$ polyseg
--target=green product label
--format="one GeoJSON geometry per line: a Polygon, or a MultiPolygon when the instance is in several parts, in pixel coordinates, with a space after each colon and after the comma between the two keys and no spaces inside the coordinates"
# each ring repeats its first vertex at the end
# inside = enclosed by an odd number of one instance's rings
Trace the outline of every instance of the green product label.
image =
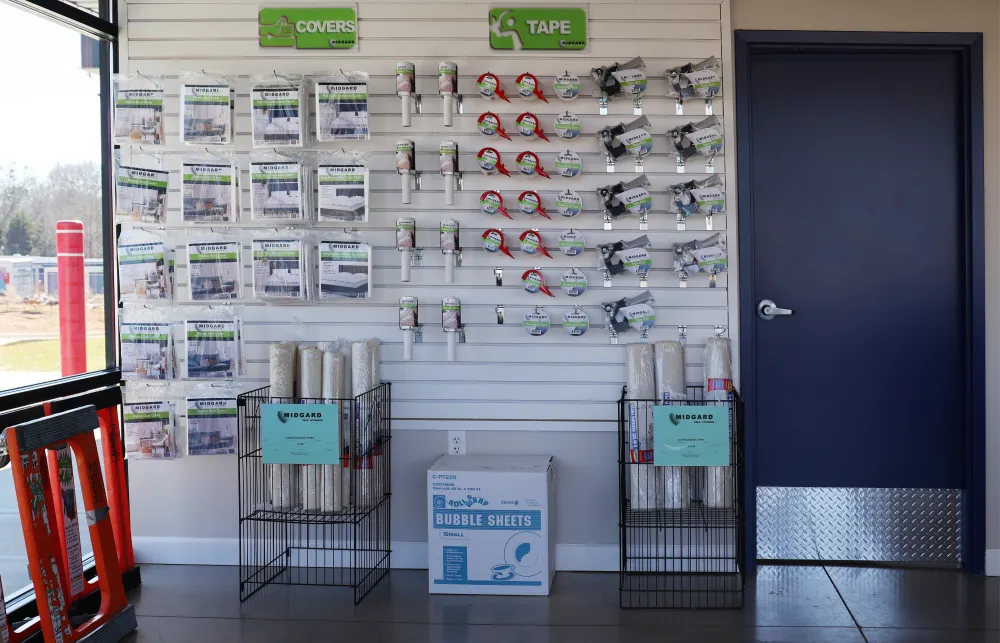
{"type": "Polygon", "coordinates": [[[222,105],[228,105],[230,101],[229,96],[224,94],[202,95],[191,95],[189,94],[184,96],[184,104],[196,104],[203,105],[207,104],[222,105]]]}
{"type": "Polygon", "coordinates": [[[159,181],[151,179],[131,177],[118,177],[118,185],[125,187],[135,187],[158,188],[167,189],[167,181],[159,181]]]}
{"type": "Polygon", "coordinates": [[[259,99],[253,100],[252,106],[255,108],[282,107],[298,107],[299,102],[297,98],[291,98],[289,99],[259,99]]]}
{"type": "Polygon", "coordinates": [[[280,47],[300,49],[353,49],[358,45],[358,23],[355,7],[339,7],[333,8],[321,7],[299,8],[261,8],[258,17],[260,47],[280,47]]]}
{"type": "Polygon", "coordinates": [[[159,420],[164,421],[169,420],[169,411],[162,412],[149,412],[127,413],[124,414],[124,418],[125,422],[138,422],[154,420],[159,420]]]}
{"type": "Polygon", "coordinates": [[[135,343],[150,342],[164,342],[169,340],[168,335],[164,334],[146,333],[135,333],[131,334],[127,333],[122,333],[121,337],[123,342],[131,342],[135,343]]]}
{"type": "Polygon", "coordinates": [[[232,408],[195,409],[189,408],[186,414],[190,417],[225,417],[230,416],[234,417],[238,415],[238,409],[232,408]]]}
{"type": "Polygon", "coordinates": [[[219,339],[231,341],[235,339],[235,331],[223,331],[188,331],[187,336],[188,340],[207,339],[219,339]]]}
{"type": "Polygon", "coordinates": [[[318,181],[322,184],[343,183],[362,183],[364,179],[363,175],[328,175],[324,176],[320,176],[318,181]]]}
{"type": "Polygon", "coordinates": [[[493,50],[583,50],[587,43],[587,16],[584,8],[532,8],[494,8],[489,11],[490,37],[490,45],[493,50]]]}
{"type": "Polygon", "coordinates": [[[229,262],[237,260],[237,253],[208,253],[206,254],[193,254],[189,256],[190,262],[194,263],[207,262],[211,263],[218,262],[229,262]]]}
{"type": "Polygon", "coordinates": [[[279,180],[298,180],[298,172],[275,172],[277,173],[265,174],[256,174],[252,175],[252,181],[257,182],[263,182],[279,180]]]}
{"type": "Polygon", "coordinates": [[[361,251],[321,251],[321,259],[326,260],[342,260],[363,261],[368,259],[368,253],[361,251]]]}
{"type": "Polygon", "coordinates": [[[155,108],[162,107],[162,99],[116,99],[116,106],[119,107],[155,108]]]}
{"type": "Polygon", "coordinates": [[[452,305],[444,304],[446,305],[442,305],[442,310],[445,311],[451,312],[452,311],[458,311],[460,310],[460,306],[456,305],[452,305]]]}
{"type": "Polygon", "coordinates": [[[231,184],[232,180],[232,177],[227,175],[205,175],[183,174],[183,181],[186,183],[211,184],[231,184]]]}
{"type": "Polygon", "coordinates": [[[254,250],[253,255],[254,259],[271,259],[284,258],[299,259],[299,252],[296,250],[254,250]]]}

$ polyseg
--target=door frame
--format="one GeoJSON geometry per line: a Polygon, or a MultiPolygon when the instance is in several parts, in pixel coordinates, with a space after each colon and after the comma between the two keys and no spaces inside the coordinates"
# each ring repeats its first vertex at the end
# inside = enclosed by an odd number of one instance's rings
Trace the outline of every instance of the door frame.
{"type": "Polygon", "coordinates": [[[756,304],[758,297],[754,285],[754,220],[752,187],[753,153],[750,143],[751,108],[749,90],[751,53],[801,51],[832,52],[897,52],[950,51],[960,53],[966,140],[965,150],[966,238],[966,265],[968,337],[966,348],[966,392],[965,452],[968,463],[963,500],[962,523],[962,549],[963,569],[981,575],[985,569],[986,481],[985,424],[985,296],[983,37],[982,33],[929,33],[735,30],[734,35],[738,201],[739,262],[740,377],[745,406],[744,481],[741,495],[745,502],[747,570],[751,574],[756,566],[757,539],[756,522],[755,370],[756,304]]]}

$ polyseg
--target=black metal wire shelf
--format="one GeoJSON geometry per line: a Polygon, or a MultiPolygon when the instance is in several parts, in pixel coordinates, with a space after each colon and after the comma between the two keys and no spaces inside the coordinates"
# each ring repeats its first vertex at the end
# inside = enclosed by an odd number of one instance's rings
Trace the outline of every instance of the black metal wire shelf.
{"type": "Polygon", "coordinates": [[[271,398],[268,386],[238,396],[239,428],[238,468],[240,548],[240,597],[242,603],[271,584],[352,587],[356,605],[386,577],[390,568],[391,436],[391,384],[384,383],[353,398],[336,400],[293,398],[271,398]],[[319,465],[265,465],[262,458],[261,405],[270,403],[293,404],[327,404],[335,402],[339,405],[342,452],[339,462],[319,465]]]}
{"type": "Polygon", "coordinates": [[[725,467],[656,467],[651,461],[653,433],[653,407],[665,403],[659,400],[629,398],[624,387],[619,403],[620,535],[620,607],[627,608],[733,609],[743,607],[745,584],[745,516],[742,497],[743,455],[742,401],[735,391],[708,399],[702,387],[687,387],[687,399],[670,401],[671,405],[704,406],[722,406],[728,408],[730,435],[730,465],[725,467]]]}
{"type": "Polygon", "coordinates": [[[626,505],[624,527],[629,528],[635,527],[642,528],[648,527],[665,528],[736,528],[740,523],[739,515],[735,513],[729,508],[723,508],[705,507],[699,504],[695,504],[689,509],[645,509],[635,510],[626,505]]]}

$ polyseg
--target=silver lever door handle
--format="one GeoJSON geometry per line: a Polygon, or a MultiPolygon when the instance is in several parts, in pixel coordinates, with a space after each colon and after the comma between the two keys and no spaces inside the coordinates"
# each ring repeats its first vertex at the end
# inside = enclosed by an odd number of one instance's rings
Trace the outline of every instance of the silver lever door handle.
{"type": "Polygon", "coordinates": [[[766,299],[759,302],[757,309],[758,315],[762,320],[770,320],[777,316],[783,316],[792,315],[794,311],[790,309],[780,308],[771,300],[766,299]]]}

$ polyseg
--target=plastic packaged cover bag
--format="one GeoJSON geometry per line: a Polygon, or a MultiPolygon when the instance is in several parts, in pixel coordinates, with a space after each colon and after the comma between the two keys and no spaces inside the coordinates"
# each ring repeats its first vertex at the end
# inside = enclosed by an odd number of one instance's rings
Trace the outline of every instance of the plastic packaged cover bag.
{"type": "Polygon", "coordinates": [[[353,153],[325,155],[320,157],[316,168],[317,178],[317,223],[364,222],[368,220],[369,186],[369,171],[365,164],[365,158],[362,153],[353,153]]]}
{"type": "Polygon", "coordinates": [[[277,154],[253,154],[250,163],[251,191],[251,217],[253,221],[281,221],[287,223],[304,223],[306,219],[308,197],[311,193],[306,181],[306,176],[301,159],[296,156],[277,154]]]}
{"type": "Polygon", "coordinates": [[[117,247],[120,296],[121,301],[138,303],[169,302],[173,296],[173,268],[172,253],[163,235],[137,229],[124,230],[119,238],[117,247]]]}
{"type": "Polygon", "coordinates": [[[343,139],[370,139],[368,95],[368,74],[364,72],[351,71],[317,79],[315,88],[316,100],[316,134],[318,142],[325,142],[343,139]]]}
{"type": "Polygon", "coordinates": [[[151,145],[164,145],[163,103],[165,93],[160,84],[161,78],[136,75],[116,75],[115,82],[114,130],[113,137],[118,144],[151,145]]]}
{"type": "Polygon", "coordinates": [[[182,209],[182,220],[186,223],[234,223],[238,221],[239,172],[235,159],[229,155],[218,154],[210,158],[186,160],[182,163],[181,173],[183,202],[182,209]]]}
{"type": "Polygon", "coordinates": [[[359,238],[324,238],[318,242],[319,275],[318,280],[318,300],[323,301],[335,301],[341,299],[367,299],[371,297],[371,269],[372,257],[371,246],[359,238]]]}
{"type": "Polygon", "coordinates": [[[181,143],[193,145],[228,145],[232,143],[232,118],[234,92],[231,79],[221,74],[202,74],[185,74],[180,89],[181,115],[181,143]]]}
{"type": "Polygon", "coordinates": [[[116,216],[119,221],[163,225],[166,220],[169,174],[163,167],[161,154],[122,149],[117,151],[115,166],[116,179],[115,194],[115,206],[116,216]]]}
{"type": "Polygon", "coordinates": [[[170,401],[155,401],[127,403],[123,404],[123,430],[126,456],[130,460],[153,459],[172,459],[178,456],[174,435],[174,409],[170,401]]]}
{"type": "Polygon", "coordinates": [[[272,76],[254,77],[251,92],[251,122],[253,147],[258,148],[291,147],[302,147],[304,143],[305,106],[307,99],[301,76],[295,75],[280,75],[276,73],[272,76]]]}

